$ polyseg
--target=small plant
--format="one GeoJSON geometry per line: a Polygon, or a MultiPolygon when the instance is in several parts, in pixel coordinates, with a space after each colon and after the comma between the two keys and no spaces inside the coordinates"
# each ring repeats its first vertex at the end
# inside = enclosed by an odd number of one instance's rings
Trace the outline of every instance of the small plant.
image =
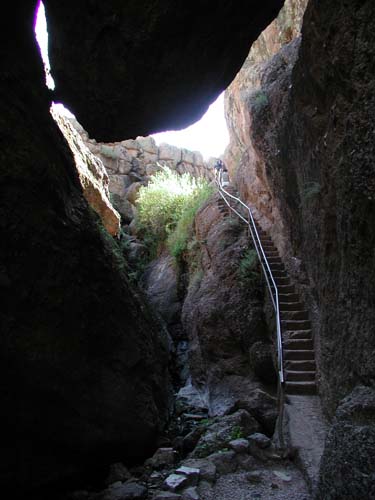
{"type": "Polygon", "coordinates": [[[204,418],[206,419],[202,419],[200,422],[201,425],[208,426],[214,423],[215,421],[215,419],[213,418],[204,418]]]}
{"type": "Polygon", "coordinates": [[[251,95],[252,101],[256,109],[259,109],[267,105],[268,105],[268,98],[265,92],[259,90],[255,92],[254,92],[252,96],[251,95]]]}
{"type": "Polygon", "coordinates": [[[304,188],[302,192],[302,197],[303,201],[307,202],[311,200],[317,196],[320,192],[321,187],[319,183],[315,181],[313,181],[305,183],[304,188]]]}
{"type": "Polygon", "coordinates": [[[192,196],[187,200],[183,210],[174,230],[168,237],[167,245],[171,254],[178,260],[186,249],[188,249],[189,239],[191,235],[193,223],[196,213],[202,205],[213,193],[213,188],[205,181],[200,182],[192,196]]]}
{"type": "Polygon", "coordinates": [[[234,426],[232,430],[230,435],[231,439],[231,440],[240,439],[244,438],[244,434],[242,428],[239,426],[234,426]]]}
{"type": "Polygon", "coordinates": [[[245,284],[250,284],[254,283],[259,280],[260,275],[258,269],[258,258],[257,253],[254,248],[249,248],[245,253],[240,262],[239,269],[239,273],[241,281],[245,284]]]}

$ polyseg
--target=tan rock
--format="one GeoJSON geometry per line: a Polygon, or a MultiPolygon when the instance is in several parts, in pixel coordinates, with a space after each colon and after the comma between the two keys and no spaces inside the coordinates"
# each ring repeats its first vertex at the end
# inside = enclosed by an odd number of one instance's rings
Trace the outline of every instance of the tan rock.
{"type": "Polygon", "coordinates": [[[181,161],[182,155],[181,149],[178,148],[174,146],[166,144],[167,143],[162,143],[159,147],[159,159],[162,160],[171,160],[175,163],[177,163],[181,161]]]}
{"type": "Polygon", "coordinates": [[[109,184],[109,188],[110,192],[116,194],[121,197],[125,197],[127,188],[128,188],[129,184],[128,177],[124,175],[111,175],[110,177],[109,184]]]}
{"type": "Polygon", "coordinates": [[[137,137],[136,141],[140,148],[141,149],[145,152],[150,153],[156,155],[158,154],[158,148],[155,141],[153,137],[150,136],[146,137],[138,136],[140,137],[137,137]]]}
{"type": "Polygon", "coordinates": [[[92,208],[97,212],[101,219],[105,228],[113,236],[118,234],[120,227],[120,215],[113,207],[109,199],[109,178],[103,164],[100,159],[93,155],[85,145],[80,135],[67,118],[61,115],[54,109],[52,113],[67,141],[73,153],[77,170],[82,187],[84,196],[92,208]]]}
{"type": "Polygon", "coordinates": [[[133,182],[127,190],[126,195],[127,200],[134,205],[138,196],[139,190],[141,188],[142,184],[139,182],[133,182]]]}

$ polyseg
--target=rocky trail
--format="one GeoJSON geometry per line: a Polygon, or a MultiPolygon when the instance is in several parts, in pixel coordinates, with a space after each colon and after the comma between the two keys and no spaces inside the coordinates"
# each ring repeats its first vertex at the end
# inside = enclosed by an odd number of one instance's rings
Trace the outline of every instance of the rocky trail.
{"type": "Polygon", "coordinates": [[[214,418],[208,418],[201,408],[187,407],[185,398],[178,398],[178,407],[182,413],[174,419],[174,436],[172,440],[173,432],[165,438],[167,446],[161,447],[141,466],[128,469],[121,463],[111,465],[105,480],[106,488],[100,491],[80,490],[62,497],[61,500],[229,500],[273,499],[306,500],[311,498],[307,484],[293,456],[285,457],[275,446],[270,438],[259,432],[251,432],[257,429],[257,424],[248,412],[240,410],[230,415],[214,418]]]}

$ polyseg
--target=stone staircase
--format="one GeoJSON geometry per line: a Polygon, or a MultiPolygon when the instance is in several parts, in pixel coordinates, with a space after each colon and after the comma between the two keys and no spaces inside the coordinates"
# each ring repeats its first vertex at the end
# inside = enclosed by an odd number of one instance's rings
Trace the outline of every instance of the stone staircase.
{"type": "MultiPolygon", "coordinates": [[[[317,391],[316,384],[316,373],[315,356],[311,326],[309,315],[296,290],[272,240],[266,231],[256,222],[257,230],[275,282],[278,289],[279,297],[280,315],[283,345],[284,372],[285,378],[285,393],[292,395],[315,395],[317,391]]],[[[232,213],[222,198],[218,203],[219,209],[223,215],[232,213]]],[[[231,185],[225,189],[234,196],[239,196],[231,185]]],[[[232,206],[242,213],[241,209],[232,200],[232,206]]]]}

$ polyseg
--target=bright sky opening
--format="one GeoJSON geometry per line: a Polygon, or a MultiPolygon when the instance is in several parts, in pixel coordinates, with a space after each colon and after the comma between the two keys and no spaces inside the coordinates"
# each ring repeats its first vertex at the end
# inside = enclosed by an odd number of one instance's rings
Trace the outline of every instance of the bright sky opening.
{"type": "Polygon", "coordinates": [[[229,136],[224,115],[224,92],[218,98],[209,108],[203,117],[199,121],[185,129],[180,131],[169,131],[156,134],[153,135],[157,144],[164,142],[181,148],[185,148],[194,151],[200,151],[206,160],[210,157],[218,157],[222,155],[229,142],[229,136]]]}
{"type": "MultiPolygon", "coordinates": [[[[229,142],[229,136],[224,115],[224,94],[221,94],[215,102],[211,105],[206,113],[199,121],[183,130],[162,132],[152,135],[158,145],[163,142],[193,151],[200,151],[206,160],[210,157],[218,157],[222,155],[229,142]]],[[[36,37],[39,45],[46,72],[46,83],[49,88],[54,89],[55,85],[51,75],[50,66],[48,55],[48,35],[44,4],[40,2],[37,11],[35,26],[36,37]]],[[[60,112],[73,116],[62,104],[52,104],[58,107],[60,112]]]]}

